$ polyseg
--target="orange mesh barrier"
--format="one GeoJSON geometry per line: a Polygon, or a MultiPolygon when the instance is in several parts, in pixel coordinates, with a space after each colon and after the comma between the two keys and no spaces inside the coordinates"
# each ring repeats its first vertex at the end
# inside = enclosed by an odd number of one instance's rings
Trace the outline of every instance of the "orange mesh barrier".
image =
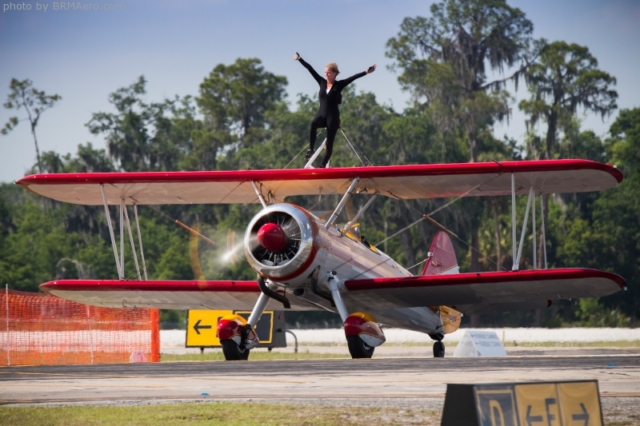
{"type": "Polygon", "coordinates": [[[9,291],[8,296],[3,289],[0,296],[0,365],[86,364],[144,362],[158,362],[160,358],[159,353],[159,311],[155,309],[119,309],[95,307],[64,300],[54,296],[37,293],[9,291]]]}

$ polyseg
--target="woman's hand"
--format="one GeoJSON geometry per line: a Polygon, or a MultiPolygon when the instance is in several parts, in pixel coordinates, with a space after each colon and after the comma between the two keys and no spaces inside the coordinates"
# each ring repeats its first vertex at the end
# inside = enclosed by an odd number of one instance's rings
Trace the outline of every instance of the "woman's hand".
{"type": "Polygon", "coordinates": [[[368,74],[373,73],[376,69],[376,64],[375,64],[371,66],[366,70],[367,75],[368,74]]]}
{"type": "Polygon", "coordinates": [[[300,60],[300,56],[298,52],[295,52],[293,58],[293,59],[297,61],[300,60]]]}

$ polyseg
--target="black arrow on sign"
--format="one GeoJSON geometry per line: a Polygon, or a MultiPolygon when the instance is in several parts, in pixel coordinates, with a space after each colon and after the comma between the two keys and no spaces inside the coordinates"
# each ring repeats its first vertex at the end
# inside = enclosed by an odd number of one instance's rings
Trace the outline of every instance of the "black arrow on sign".
{"type": "Polygon", "coordinates": [[[589,422],[589,415],[583,403],[579,403],[582,410],[582,414],[573,414],[572,416],[572,420],[577,421],[584,420],[584,426],[588,426],[589,422]]]}
{"type": "Polygon", "coordinates": [[[526,421],[528,425],[528,426],[532,426],[533,421],[534,422],[541,422],[544,420],[543,419],[542,415],[535,416],[531,416],[531,411],[532,407],[533,406],[529,405],[527,406],[526,421]]]}
{"type": "Polygon", "coordinates": [[[194,325],[193,329],[194,329],[199,336],[200,332],[200,329],[210,329],[213,327],[210,325],[200,325],[201,321],[202,320],[198,320],[194,325]]]}

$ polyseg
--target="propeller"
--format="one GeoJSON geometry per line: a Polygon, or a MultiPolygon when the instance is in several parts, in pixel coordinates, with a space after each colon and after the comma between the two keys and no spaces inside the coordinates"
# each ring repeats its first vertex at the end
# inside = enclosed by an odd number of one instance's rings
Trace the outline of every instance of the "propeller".
{"type": "Polygon", "coordinates": [[[221,257],[221,262],[228,264],[234,264],[243,258],[239,255],[243,248],[243,243],[241,239],[236,239],[237,231],[230,229],[227,232],[227,244],[226,251],[221,257]]]}
{"type": "Polygon", "coordinates": [[[251,230],[249,247],[255,259],[264,264],[270,266],[275,266],[284,264],[291,260],[298,252],[300,246],[301,236],[301,231],[298,224],[294,218],[285,212],[276,211],[265,215],[256,222],[251,230]]]}

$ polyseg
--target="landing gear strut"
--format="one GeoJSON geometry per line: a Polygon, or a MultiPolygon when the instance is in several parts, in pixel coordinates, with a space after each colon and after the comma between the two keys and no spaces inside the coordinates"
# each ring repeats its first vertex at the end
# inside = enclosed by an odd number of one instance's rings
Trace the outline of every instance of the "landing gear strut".
{"type": "Polygon", "coordinates": [[[444,358],[445,354],[445,347],[442,341],[436,341],[433,346],[433,354],[435,358],[444,358]]]}
{"type": "Polygon", "coordinates": [[[371,358],[375,348],[385,342],[384,333],[373,317],[363,312],[356,312],[349,315],[341,294],[339,286],[342,283],[338,279],[335,272],[331,271],[328,278],[329,288],[335,305],[342,319],[350,353],[353,359],[371,358]]]}

